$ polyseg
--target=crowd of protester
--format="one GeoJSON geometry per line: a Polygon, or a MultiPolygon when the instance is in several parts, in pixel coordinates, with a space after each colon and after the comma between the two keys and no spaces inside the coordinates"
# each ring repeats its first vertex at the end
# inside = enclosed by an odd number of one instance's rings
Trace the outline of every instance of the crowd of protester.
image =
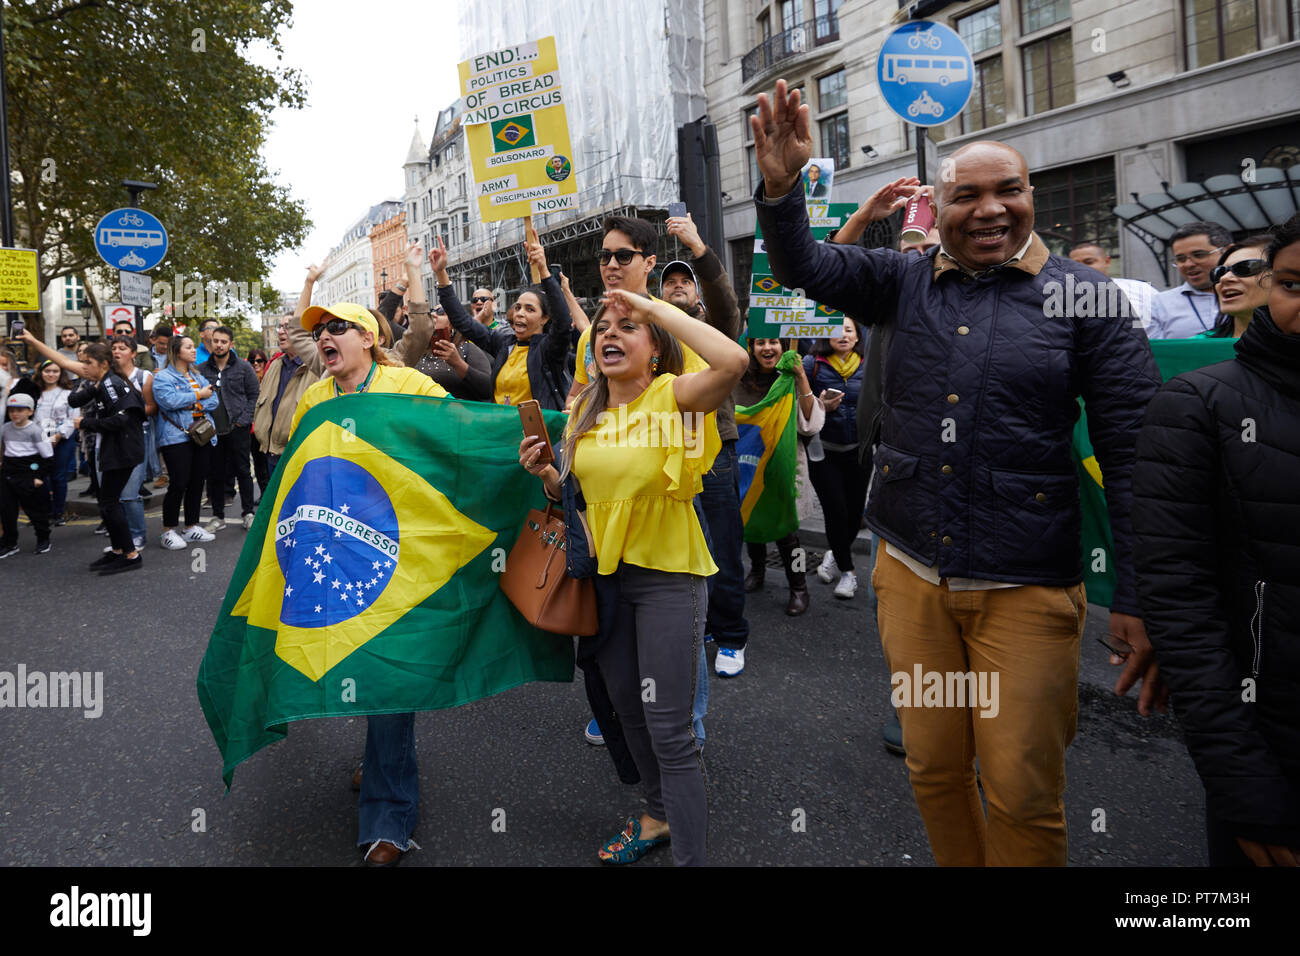
{"type": "MultiPolygon", "coordinates": [[[[1117,572],[1109,624],[1121,695],[1139,684],[1142,714],[1172,697],[1205,788],[1211,863],[1295,866],[1300,845],[1300,551],[1294,533],[1300,521],[1300,218],[1237,241],[1217,222],[1185,223],[1169,242],[1183,284],[1166,290],[1110,275],[1109,249],[1091,239],[1055,256],[1033,230],[1034,206],[1025,159],[1002,143],[968,143],[952,155],[955,178],[933,190],[908,177],[883,186],[825,243],[812,239],[799,177],[810,147],[807,108],[780,83],[752,119],[761,184],[754,197],[774,277],[847,315],[841,336],[808,342],[745,337],[733,283],[689,216],[668,218],[666,232],[690,253],[658,269],[659,297],[650,294],[661,236],[652,222],[620,216],[606,221],[598,260],[606,298],[589,316],[534,236],[524,246],[535,280],[506,304],[482,287],[461,304],[441,241],[427,252],[438,304],[425,301],[422,248],[412,242],[399,280],[373,310],[353,303],[310,304],[325,263],[309,266],[296,311],[279,319],[276,350],[235,354],[233,330],[214,319],[199,323],[198,340],[162,321],[139,343],[129,323],[93,344],[64,328],[58,349],[22,334],[41,361],[25,379],[12,352],[0,351],[4,404],[0,559],[19,554],[17,512],[26,512],[41,554],[67,519],[68,479],[84,468],[110,544],[88,567],[104,576],[141,568],[147,539],[143,496],[164,488],[159,544],[170,551],[214,539],[235,499],[246,531],[301,417],[313,405],[348,392],[393,392],[567,411],[565,440],[549,464],[537,439],[524,438],[517,457],[556,502],[578,489],[593,536],[600,628],[577,646],[592,714],[585,739],[606,746],[622,780],[643,783],[646,805],[597,851],[605,862],[630,863],[671,837],[674,863],[706,861],[707,806],[702,751],[709,689],[704,641],[716,642],[715,674],[742,675],[750,631],[744,595],[762,592],[771,543],[788,582],[787,615],[803,615],[814,600],[799,534],[744,543],[735,408],[758,404],[777,381],[780,356],[794,348],[796,431],[829,543],[814,573],[842,601],[867,592],[890,672],[1000,670],[1003,697],[995,720],[976,719],[972,707],[900,707],[885,729],[886,746],[905,755],[916,801],[939,864],[1064,864],[1064,756],[1076,730],[1080,645],[1087,609],[1080,554],[1078,485],[1069,445],[1081,395],[1104,480],[1117,572]],[[1123,315],[1045,323],[1044,279],[1118,285],[1123,315]],[[1162,381],[1147,339],[1235,338],[1237,359],[1162,381]],[[863,230],[917,196],[936,205],[937,223],[925,239],[876,250],[861,245],[863,230]],[[681,418],[684,430],[700,429],[703,455],[628,441],[625,407],[681,418]],[[647,675],[658,683],[653,706],[640,695],[647,675]],[[201,525],[205,491],[213,518],[201,525]]],[[[370,865],[394,865],[411,847],[419,800],[413,713],[369,717],[365,761],[358,773],[360,842],[370,865]]]]}

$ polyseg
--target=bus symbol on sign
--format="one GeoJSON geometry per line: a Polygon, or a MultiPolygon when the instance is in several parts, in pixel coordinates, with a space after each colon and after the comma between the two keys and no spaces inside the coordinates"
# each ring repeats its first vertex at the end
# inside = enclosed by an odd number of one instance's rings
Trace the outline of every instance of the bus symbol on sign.
{"type": "Polygon", "coordinates": [[[914,21],[898,27],[886,39],[880,50],[877,61],[877,75],[879,88],[890,109],[907,122],[921,126],[935,126],[951,120],[965,108],[973,87],[973,65],[967,46],[954,31],[944,25],[925,21],[914,21]]]}
{"type": "Polygon", "coordinates": [[[168,245],[167,233],[160,220],[144,210],[133,208],[118,208],[104,215],[95,226],[93,235],[97,251],[102,259],[109,265],[130,271],[145,272],[157,266],[165,256],[168,245]]]}

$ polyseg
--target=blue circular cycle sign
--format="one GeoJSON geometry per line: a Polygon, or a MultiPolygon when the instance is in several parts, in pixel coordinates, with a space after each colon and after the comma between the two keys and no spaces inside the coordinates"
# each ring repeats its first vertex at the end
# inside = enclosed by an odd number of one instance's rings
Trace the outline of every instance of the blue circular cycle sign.
{"type": "Polygon", "coordinates": [[[97,252],[106,263],[112,267],[134,272],[144,272],[157,266],[164,258],[168,245],[168,237],[165,229],[157,218],[142,209],[126,207],[116,209],[102,217],[95,228],[94,239],[97,252]]]}
{"type": "Polygon", "coordinates": [[[958,34],[945,25],[927,21],[912,21],[897,28],[887,37],[881,48],[877,63],[878,84],[887,105],[903,120],[914,125],[929,127],[941,125],[955,118],[967,104],[973,89],[973,63],[969,50],[958,34]]]}

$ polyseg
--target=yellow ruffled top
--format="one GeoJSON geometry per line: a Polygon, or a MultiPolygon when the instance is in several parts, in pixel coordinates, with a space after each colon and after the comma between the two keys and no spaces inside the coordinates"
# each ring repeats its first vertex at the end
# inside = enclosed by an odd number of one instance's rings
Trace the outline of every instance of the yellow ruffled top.
{"type": "Polygon", "coordinates": [[[608,410],[577,443],[573,470],[580,481],[587,505],[587,520],[593,536],[600,574],[614,574],[620,562],[657,570],[707,576],[718,572],[693,507],[693,497],[702,490],[702,476],[711,469],[721,446],[714,413],[708,413],[700,427],[687,432],[673,392],[674,374],[658,375],[652,384],[629,404],[608,410]]]}

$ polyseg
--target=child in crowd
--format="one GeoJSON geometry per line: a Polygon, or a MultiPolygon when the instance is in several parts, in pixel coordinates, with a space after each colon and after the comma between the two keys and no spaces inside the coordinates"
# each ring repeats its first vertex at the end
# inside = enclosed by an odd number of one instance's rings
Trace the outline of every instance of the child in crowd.
{"type": "Polygon", "coordinates": [[[6,404],[10,419],[0,427],[0,516],[3,533],[0,539],[0,560],[19,553],[17,517],[20,504],[31,523],[37,538],[36,554],[50,551],[49,494],[45,486],[54,447],[41,428],[31,423],[36,401],[28,394],[13,394],[8,397],[6,404]]]}

